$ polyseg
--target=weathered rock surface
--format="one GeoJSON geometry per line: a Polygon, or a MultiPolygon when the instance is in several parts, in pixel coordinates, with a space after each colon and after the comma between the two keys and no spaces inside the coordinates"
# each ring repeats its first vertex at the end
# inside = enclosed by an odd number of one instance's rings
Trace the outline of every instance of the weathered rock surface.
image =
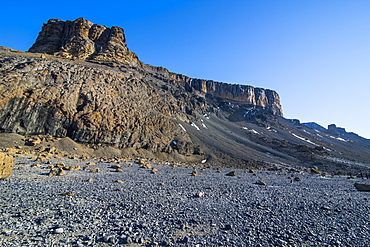
{"type": "Polygon", "coordinates": [[[7,154],[3,152],[0,152],[0,179],[3,179],[9,177],[12,173],[14,165],[14,157],[7,154]]]}
{"type": "Polygon", "coordinates": [[[362,142],[366,144],[370,144],[370,139],[367,139],[362,137],[355,133],[351,132],[347,132],[345,128],[338,127],[334,124],[331,124],[326,128],[314,122],[309,122],[307,123],[302,123],[302,125],[304,125],[316,130],[318,130],[333,136],[337,138],[339,138],[343,139],[343,138],[352,140],[362,142]]]}
{"type": "Polygon", "coordinates": [[[44,53],[55,55],[67,58],[80,59],[92,59],[110,61],[119,61],[131,64],[135,64],[139,62],[137,56],[128,49],[125,40],[124,30],[122,28],[114,26],[112,28],[108,28],[105,26],[91,23],[83,18],[79,18],[74,21],[65,21],[54,19],[49,20],[43,27],[34,45],[29,50],[29,52],[44,53]]]}
{"type": "Polygon", "coordinates": [[[180,74],[171,73],[167,69],[144,64],[128,49],[123,30],[117,27],[108,28],[80,18],[74,21],[51,20],[45,24],[30,52],[15,51],[9,48],[0,47],[0,132],[22,134],[25,138],[18,137],[16,142],[11,138],[1,139],[0,148],[13,148],[13,154],[22,155],[31,150],[38,153],[39,162],[63,154],[87,157],[130,157],[202,164],[241,167],[271,166],[273,170],[288,166],[316,167],[322,171],[358,170],[369,169],[370,147],[366,142],[348,141],[343,129],[331,128],[337,135],[317,131],[300,124],[299,120],[283,119],[279,95],[275,91],[244,85],[234,85],[207,80],[190,78],[180,74]],[[49,154],[41,156],[43,150],[49,154]]]}
{"type": "Polygon", "coordinates": [[[209,80],[195,79],[179,74],[171,73],[164,68],[147,65],[138,60],[137,56],[127,48],[126,39],[122,28],[114,26],[110,28],[98,24],[94,24],[82,18],[79,18],[74,21],[65,21],[54,19],[49,20],[43,27],[35,43],[28,52],[45,53],[67,58],[119,62],[142,68],[149,72],[153,72],[164,80],[173,80],[177,83],[180,83],[187,91],[191,92],[195,91],[215,98],[219,98],[245,104],[252,106],[258,106],[270,109],[274,115],[282,115],[280,100],[278,94],[274,91],[242,85],[232,85],[209,80]]]}
{"type": "Polygon", "coordinates": [[[30,53],[22,53],[4,49],[0,50],[0,131],[24,134],[43,134],[58,137],[69,137],[78,142],[94,146],[105,145],[123,148],[145,149],[154,153],[177,153],[183,155],[203,155],[204,151],[189,135],[177,120],[188,122],[199,121],[196,114],[204,114],[209,111],[216,111],[220,106],[227,105],[265,110],[270,114],[282,115],[279,97],[275,91],[241,85],[233,85],[206,80],[194,79],[170,72],[163,68],[154,67],[140,62],[135,54],[128,50],[123,30],[118,27],[110,28],[92,23],[82,18],[73,21],[49,20],[43,27],[35,43],[30,49],[30,53]],[[32,53],[43,53],[52,55],[38,55],[32,53]]]}
{"type": "Polygon", "coordinates": [[[191,155],[195,152],[194,148],[186,144],[190,139],[173,119],[175,112],[187,117],[179,109],[180,100],[169,94],[167,100],[162,97],[161,92],[138,74],[133,76],[128,73],[117,71],[104,66],[92,66],[88,64],[76,64],[69,62],[22,57],[1,57],[1,78],[0,127],[2,131],[24,134],[45,134],[58,137],[63,137],[67,136],[81,143],[112,145],[121,148],[127,147],[146,148],[155,152],[168,152],[171,148],[170,143],[177,138],[179,143],[185,143],[178,152],[191,155]]]}

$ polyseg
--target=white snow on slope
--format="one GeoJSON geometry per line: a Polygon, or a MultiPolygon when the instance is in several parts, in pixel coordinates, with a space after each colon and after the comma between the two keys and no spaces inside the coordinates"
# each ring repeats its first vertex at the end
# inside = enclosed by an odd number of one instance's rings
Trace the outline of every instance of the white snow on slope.
{"type": "Polygon", "coordinates": [[[249,129],[246,127],[242,127],[243,129],[253,133],[256,134],[260,134],[260,133],[253,129],[249,129]]]}
{"type": "Polygon", "coordinates": [[[200,130],[200,128],[193,122],[192,121],[191,126],[195,127],[199,132],[200,130]]]}
{"type": "Polygon", "coordinates": [[[348,142],[348,141],[342,138],[338,137],[330,136],[330,138],[336,139],[344,142],[348,142]]]}
{"type": "Polygon", "coordinates": [[[319,145],[305,138],[299,136],[293,133],[292,134],[293,136],[299,139],[307,142],[316,146],[320,146],[319,145]]]}
{"type": "Polygon", "coordinates": [[[179,125],[186,133],[186,129],[180,124],[179,125]]]}

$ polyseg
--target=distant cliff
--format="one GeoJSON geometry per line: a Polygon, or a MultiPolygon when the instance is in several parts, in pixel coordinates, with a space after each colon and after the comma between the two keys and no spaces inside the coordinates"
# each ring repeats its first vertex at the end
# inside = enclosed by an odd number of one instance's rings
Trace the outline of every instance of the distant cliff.
{"type": "Polygon", "coordinates": [[[311,128],[325,133],[331,136],[338,138],[343,138],[360,142],[370,145],[370,139],[367,139],[362,137],[355,133],[346,131],[345,128],[338,127],[334,124],[330,124],[327,129],[320,125],[314,122],[311,122],[307,123],[301,123],[304,125],[311,128]]]}

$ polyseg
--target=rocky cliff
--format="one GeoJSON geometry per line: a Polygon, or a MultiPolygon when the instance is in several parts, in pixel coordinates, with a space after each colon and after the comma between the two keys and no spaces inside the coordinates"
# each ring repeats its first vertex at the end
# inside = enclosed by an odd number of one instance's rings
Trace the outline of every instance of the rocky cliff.
{"type": "Polygon", "coordinates": [[[108,28],[102,25],[92,23],[82,18],[79,18],[74,21],[64,21],[56,19],[49,20],[43,27],[34,45],[29,50],[29,52],[43,53],[52,54],[58,56],[74,59],[91,59],[111,61],[121,61],[130,64],[138,64],[138,57],[128,49],[125,41],[125,37],[123,29],[115,26],[108,28]]]}
{"type": "MultiPolygon", "coordinates": [[[[20,56],[1,56],[0,113],[0,127],[2,131],[26,134],[46,134],[58,137],[68,136],[79,142],[93,144],[104,144],[111,145],[121,148],[127,147],[144,148],[154,152],[169,152],[173,141],[190,140],[173,119],[175,116],[187,118],[186,112],[193,109],[202,108],[202,104],[195,99],[191,99],[186,95],[180,95],[176,98],[169,93],[158,88],[147,78],[138,73],[123,71],[127,68],[113,69],[107,66],[84,63],[20,56]]],[[[179,151],[184,154],[192,154],[196,151],[183,149],[179,151]]]]}
{"type": "Polygon", "coordinates": [[[182,85],[189,92],[196,92],[219,99],[222,99],[252,106],[256,106],[270,109],[274,115],[282,115],[282,111],[278,94],[274,91],[243,85],[239,85],[222,83],[209,80],[195,79],[179,74],[171,73],[166,69],[159,67],[155,67],[142,63],[135,54],[127,48],[126,39],[122,28],[114,26],[110,28],[102,25],[92,23],[82,18],[72,21],[65,21],[54,19],[49,20],[43,27],[35,43],[29,50],[29,52],[50,54],[61,57],[91,61],[100,61],[101,63],[112,62],[119,62],[150,73],[163,80],[182,85]]]}
{"type": "Polygon", "coordinates": [[[333,137],[343,139],[343,138],[360,142],[367,144],[370,144],[370,139],[367,139],[362,137],[355,133],[351,132],[347,132],[345,128],[338,127],[334,124],[332,124],[328,125],[328,128],[325,128],[314,122],[310,122],[308,123],[301,123],[304,125],[316,130],[318,130],[325,133],[330,135],[333,137]]]}
{"type": "Polygon", "coordinates": [[[283,116],[278,94],[274,91],[243,85],[234,85],[207,80],[190,78],[183,75],[172,73],[162,67],[155,67],[142,63],[135,54],[128,49],[123,29],[116,27],[109,28],[80,18],[74,21],[49,20],[43,27],[34,45],[30,48],[28,54],[0,48],[0,131],[5,132],[14,132],[24,134],[44,134],[60,137],[67,136],[81,143],[86,143],[93,146],[106,145],[123,148],[145,149],[151,152],[176,153],[183,155],[203,155],[204,151],[183,127],[181,123],[193,123],[201,120],[199,116],[212,112],[216,112],[226,104],[232,108],[261,110],[272,115],[283,116]]]}

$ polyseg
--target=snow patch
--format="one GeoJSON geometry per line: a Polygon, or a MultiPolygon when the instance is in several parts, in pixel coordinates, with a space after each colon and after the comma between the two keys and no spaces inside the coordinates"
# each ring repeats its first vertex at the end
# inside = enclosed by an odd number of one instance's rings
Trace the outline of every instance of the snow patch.
{"type": "Polygon", "coordinates": [[[186,130],[180,123],[179,125],[183,130],[184,131],[186,132],[186,130]]]}
{"type": "Polygon", "coordinates": [[[207,159],[203,160],[200,162],[203,164],[207,162],[207,159]]]}
{"type": "Polygon", "coordinates": [[[202,126],[206,129],[208,129],[206,125],[203,123],[202,122],[202,126]]]}
{"type": "Polygon", "coordinates": [[[260,133],[253,129],[250,130],[250,131],[255,134],[260,134],[260,133]]]}
{"type": "Polygon", "coordinates": [[[330,138],[336,139],[344,142],[348,142],[349,141],[339,137],[330,136],[330,138]]]}
{"type": "Polygon", "coordinates": [[[191,126],[195,127],[199,132],[200,130],[200,128],[193,122],[192,121],[191,126]]]}
{"type": "Polygon", "coordinates": [[[308,134],[313,135],[311,133],[303,129],[304,132],[308,134]]]}
{"type": "Polygon", "coordinates": [[[171,145],[172,144],[171,146],[174,148],[177,148],[177,141],[172,141],[171,145]]]}
{"type": "Polygon", "coordinates": [[[256,134],[260,134],[260,133],[253,129],[249,129],[246,127],[242,127],[243,129],[253,133],[256,134]]]}
{"type": "Polygon", "coordinates": [[[293,136],[299,139],[307,142],[316,146],[320,146],[319,145],[305,138],[299,136],[293,133],[292,134],[293,136]]]}

